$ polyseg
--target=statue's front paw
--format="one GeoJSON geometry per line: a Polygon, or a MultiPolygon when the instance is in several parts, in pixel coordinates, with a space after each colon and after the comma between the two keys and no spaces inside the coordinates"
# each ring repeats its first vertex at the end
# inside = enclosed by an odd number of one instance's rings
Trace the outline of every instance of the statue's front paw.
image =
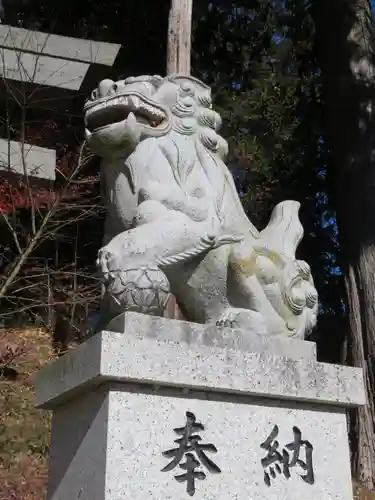
{"type": "Polygon", "coordinates": [[[104,247],[98,251],[98,256],[97,261],[97,265],[104,280],[108,281],[111,276],[117,271],[117,273],[120,269],[119,261],[115,253],[111,252],[108,247],[104,247]]]}

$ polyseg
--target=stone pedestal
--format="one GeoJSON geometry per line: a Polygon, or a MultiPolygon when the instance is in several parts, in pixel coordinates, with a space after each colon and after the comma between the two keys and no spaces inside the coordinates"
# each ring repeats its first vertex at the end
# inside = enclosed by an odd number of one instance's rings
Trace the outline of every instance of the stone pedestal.
{"type": "Polygon", "coordinates": [[[145,500],[186,499],[190,496],[203,500],[310,500],[351,500],[352,492],[345,408],[366,404],[361,369],[318,363],[315,357],[315,347],[311,343],[283,338],[270,338],[228,329],[214,329],[194,324],[128,313],[116,325],[123,333],[108,331],[101,332],[44,369],[37,379],[37,403],[40,408],[54,409],[48,495],[48,500],[145,500]]]}

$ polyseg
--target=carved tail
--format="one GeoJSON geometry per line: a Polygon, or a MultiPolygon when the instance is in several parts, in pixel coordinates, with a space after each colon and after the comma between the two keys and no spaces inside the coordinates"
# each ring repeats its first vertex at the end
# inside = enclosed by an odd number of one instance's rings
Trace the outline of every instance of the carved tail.
{"type": "Polygon", "coordinates": [[[290,259],[295,259],[295,253],[300,242],[303,236],[303,228],[300,222],[298,214],[300,207],[300,203],[296,201],[288,200],[278,204],[274,209],[271,215],[269,223],[264,230],[260,232],[260,242],[269,249],[281,254],[290,259]]]}

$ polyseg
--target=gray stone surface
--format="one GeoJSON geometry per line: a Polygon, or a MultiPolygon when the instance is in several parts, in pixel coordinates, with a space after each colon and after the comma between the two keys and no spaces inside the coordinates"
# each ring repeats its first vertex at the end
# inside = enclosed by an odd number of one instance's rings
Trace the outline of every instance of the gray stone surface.
{"type": "Polygon", "coordinates": [[[145,500],[184,500],[190,498],[186,481],[174,479],[187,471],[183,467],[190,452],[198,460],[197,471],[206,475],[194,480],[194,498],[201,500],[353,500],[345,407],[362,405],[366,402],[361,369],[317,363],[307,348],[309,358],[298,360],[259,351],[262,346],[272,352],[271,344],[254,341],[258,352],[249,352],[251,345],[233,341],[234,330],[223,330],[220,336],[208,334],[207,327],[148,317],[132,313],[121,319],[123,333],[103,331],[42,370],[37,379],[36,390],[38,407],[53,408],[52,439],[47,500],[145,500]],[[187,415],[203,426],[191,430],[202,439],[188,440],[191,449],[184,449],[173,467],[162,470],[175,458],[175,452],[162,454],[185,443],[183,429],[187,422],[187,415]],[[219,469],[214,473],[193,443],[214,445],[203,450],[219,469]],[[262,462],[276,439],[279,453],[268,465],[262,462]],[[294,456],[292,447],[298,432],[302,433],[298,457],[294,456]],[[263,445],[276,426],[277,431],[268,447],[263,445]],[[217,346],[227,338],[228,345],[238,349],[217,346]],[[311,470],[309,483],[301,477],[311,470]]]}
{"type": "Polygon", "coordinates": [[[99,390],[88,394],[79,399],[55,411],[53,415],[49,473],[48,482],[48,493],[47,498],[55,500],[104,500],[104,494],[107,458],[108,408],[108,396],[99,390]]]}
{"type": "Polygon", "coordinates": [[[237,328],[218,327],[213,325],[205,325],[184,321],[167,319],[138,313],[128,312],[118,316],[109,323],[106,330],[111,332],[126,333],[137,336],[184,343],[228,348],[236,350],[262,353],[268,355],[286,356],[291,359],[316,359],[316,343],[288,338],[283,335],[271,336],[258,334],[255,330],[244,330],[237,328]]]}
{"type": "Polygon", "coordinates": [[[161,386],[169,386],[228,393],[234,393],[300,401],[313,401],[345,406],[360,405],[365,403],[362,369],[321,363],[311,360],[294,360],[290,358],[217,347],[144,337],[134,331],[130,333],[117,333],[104,331],[96,335],[45,368],[38,374],[36,390],[37,404],[41,407],[50,408],[57,405],[92,386],[111,380],[127,382],[139,382],[161,386]]]}
{"type": "MultiPolygon", "coordinates": [[[[176,391],[144,392],[124,386],[101,387],[90,395],[78,398],[69,404],[56,410],[54,417],[48,500],[142,500],[146,499],[184,500],[190,498],[186,490],[186,482],[177,482],[174,476],[187,472],[178,466],[167,472],[160,471],[172,460],[162,456],[162,452],[176,447],[175,439],[179,437],[172,429],[185,426],[186,420],[185,412],[189,410],[206,429],[198,431],[203,444],[214,444],[218,453],[205,452],[221,470],[221,474],[212,474],[203,466],[197,469],[206,473],[206,479],[195,481],[196,492],[193,498],[203,500],[352,500],[350,466],[345,411],[322,406],[292,405],[246,397],[214,396],[197,392],[188,397],[176,391]],[[275,424],[279,427],[278,439],[280,452],[287,443],[293,442],[292,426],[298,426],[302,433],[302,439],[308,440],[313,446],[312,460],[315,482],[309,485],[299,477],[305,473],[299,465],[291,467],[289,480],[277,472],[269,487],[265,483],[261,460],[267,452],[259,446],[272,431],[275,424]]],[[[305,450],[302,445],[299,458],[306,462],[305,450]]]]}
{"type": "Polygon", "coordinates": [[[81,62],[99,64],[108,66],[112,66],[120,48],[119,44],[94,41],[90,40],[79,39],[24,29],[5,25],[0,25],[0,47],[50,56],[63,58],[81,62]]]}
{"type": "Polygon", "coordinates": [[[50,149],[24,144],[24,155],[25,165],[23,165],[21,147],[21,143],[4,139],[0,139],[0,170],[9,171],[14,174],[24,175],[24,166],[29,176],[34,177],[51,180],[55,180],[56,152],[50,149]]]}

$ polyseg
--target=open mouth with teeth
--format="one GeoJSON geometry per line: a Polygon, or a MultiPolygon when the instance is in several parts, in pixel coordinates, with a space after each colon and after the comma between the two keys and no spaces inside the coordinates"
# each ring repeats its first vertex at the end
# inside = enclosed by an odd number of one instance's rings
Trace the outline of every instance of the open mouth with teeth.
{"type": "Polygon", "coordinates": [[[168,118],[166,112],[160,108],[145,101],[142,96],[125,94],[121,94],[110,98],[103,101],[92,104],[86,107],[85,120],[86,128],[91,132],[95,132],[114,124],[119,123],[127,119],[132,113],[137,121],[136,122],[148,127],[155,128],[166,123],[168,118]]]}

